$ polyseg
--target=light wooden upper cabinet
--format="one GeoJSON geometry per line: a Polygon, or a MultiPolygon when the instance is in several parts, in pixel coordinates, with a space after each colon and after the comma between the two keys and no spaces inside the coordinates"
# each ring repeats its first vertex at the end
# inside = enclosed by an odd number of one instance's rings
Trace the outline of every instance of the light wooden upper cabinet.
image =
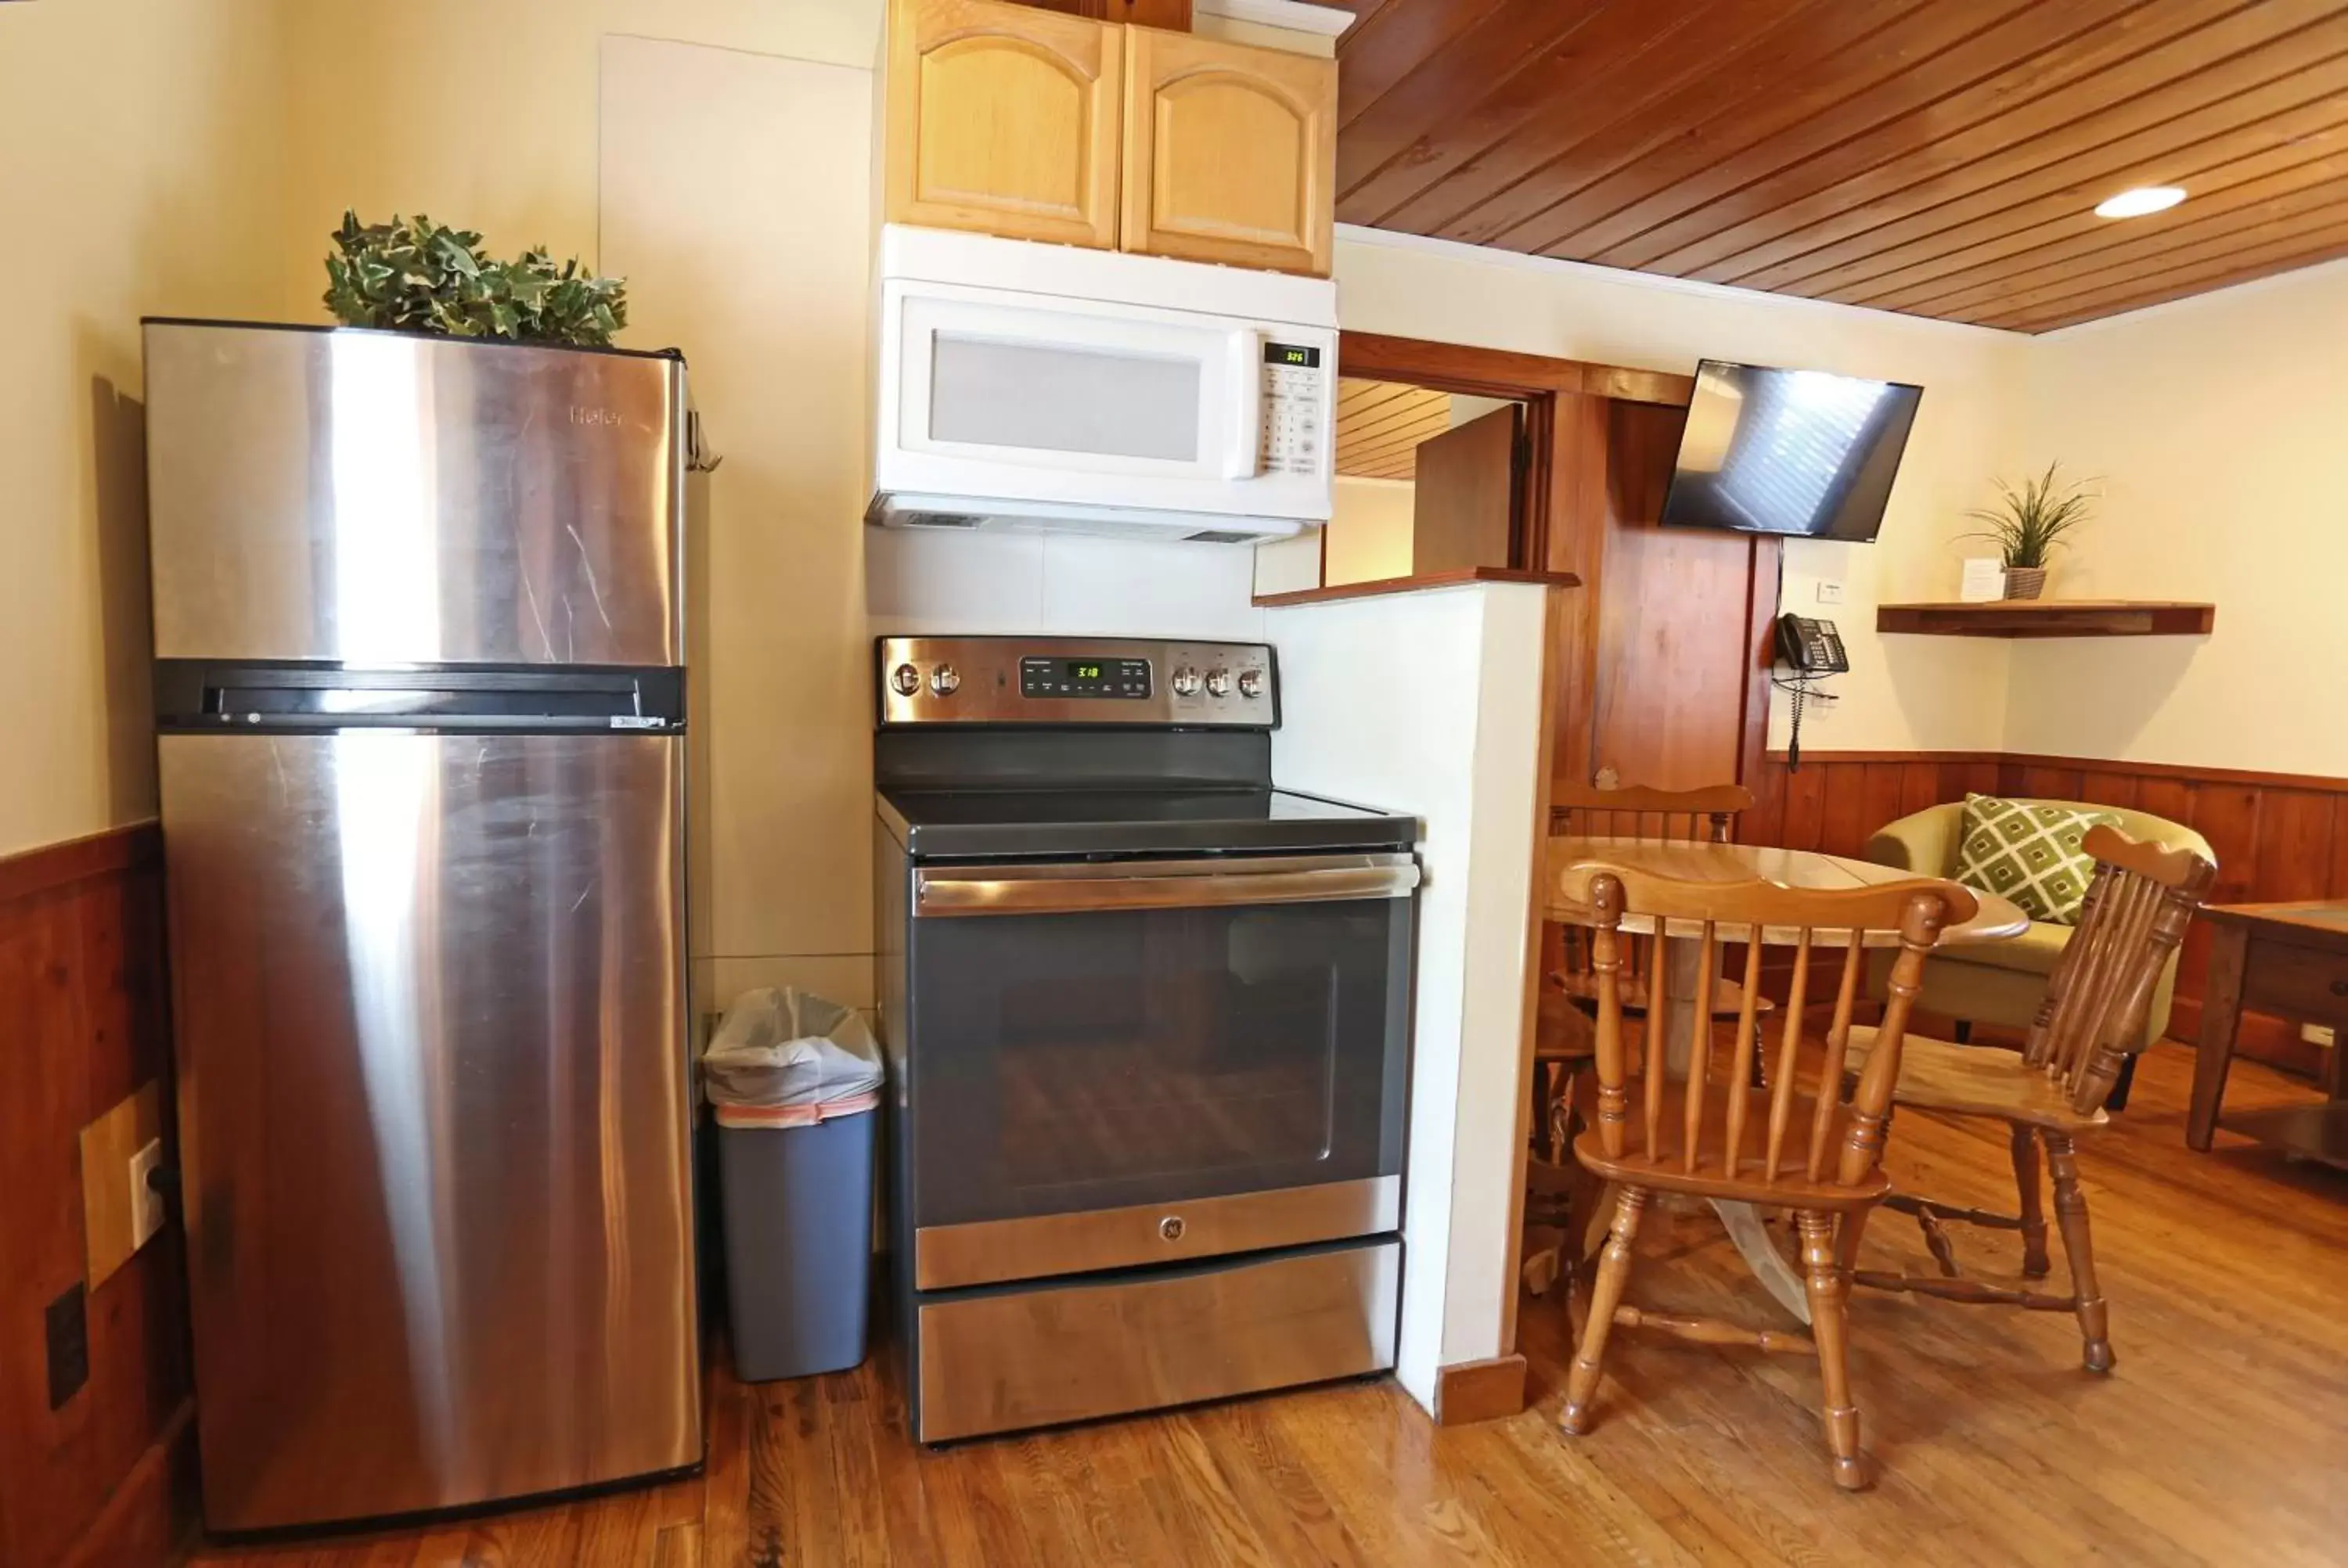
{"type": "Polygon", "coordinates": [[[1121,249],[1323,276],[1331,272],[1337,79],[1335,61],[1145,27],[1127,27],[1121,249]]]}
{"type": "Polygon", "coordinates": [[[892,0],[889,37],[884,202],[887,220],[1105,248],[1117,246],[1123,28],[1114,25],[993,0],[892,0]]]}

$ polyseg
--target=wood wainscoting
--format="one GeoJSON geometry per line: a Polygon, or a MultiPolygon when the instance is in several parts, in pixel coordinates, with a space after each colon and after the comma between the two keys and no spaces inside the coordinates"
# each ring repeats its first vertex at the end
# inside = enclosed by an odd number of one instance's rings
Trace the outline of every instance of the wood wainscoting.
{"type": "MultiPolygon", "coordinates": [[[[0,1561],[14,1568],[163,1563],[192,1516],[193,1438],[183,1272],[176,1222],[90,1287],[80,1132],[146,1085],[160,1085],[169,1105],[170,1043],[160,833],[149,822],[0,859],[0,1561]],[[77,1302],[87,1330],[87,1381],[52,1404],[49,1340],[52,1311],[69,1323],[77,1302]]],[[[167,1164],[171,1162],[169,1111],[162,1116],[167,1164]]]]}
{"type": "MultiPolygon", "coordinates": [[[[1993,753],[1805,753],[1799,772],[1787,772],[1783,753],[1772,752],[1746,776],[1756,804],[1739,822],[1740,839],[1857,856],[1877,828],[1904,815],[1974,792],[2077,801],[2137,809],[2190,826],[2209,839],[2219,863],[2213,904],[2348,897],[2348,778],[1993,753]]],[[[2245,1014],[2240,1051],[2295,1071],[2314,1073],[2322,1050],[2301,1040],[2295,1026],[2277,1018],[2245,1014]]],[[[2189,928],[2181,956],[2170,1037],[2190,1041],[2197,1037],[2211,936],[2206,921],[2189,928]]]]}

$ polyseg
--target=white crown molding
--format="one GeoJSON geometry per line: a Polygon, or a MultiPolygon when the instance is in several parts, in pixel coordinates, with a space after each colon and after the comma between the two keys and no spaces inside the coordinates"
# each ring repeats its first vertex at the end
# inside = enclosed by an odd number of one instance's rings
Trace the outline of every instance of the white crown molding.
{"type": "MultiPolygon", "coordinates": [[[[1750,305],[1758,303],[1894,321],[1915,327],[1961,333],[2024,338],[2029,335],[2003,329],[1695,280],[1679,278],[1472,244],[1451,240],[1340,223],[1334,226],[1338,241],[1407,250],[1530,272],[1578,275],[1626,286],[1732,301],[1750,305]]],[[[1202,6],[1208,0],[1193,0],[1202,6]]]]}
{"type": "Polygon", "coordinates": [[[1194,0],[1194,12],[1272,27],[1313,34],[1333,38],[1344,34],[1355,19],[1352,12],[1335,5],[1309,4],[1302,0],[1194,0]]]}

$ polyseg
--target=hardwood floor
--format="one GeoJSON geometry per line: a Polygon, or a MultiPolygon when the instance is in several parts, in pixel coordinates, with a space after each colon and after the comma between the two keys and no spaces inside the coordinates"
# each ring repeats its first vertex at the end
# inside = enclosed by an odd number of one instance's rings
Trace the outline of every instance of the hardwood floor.
{"type": "MultiPolygon", "coordinates": [[[[1695,1347],[1630,1329],[1616,1336],[1591,1437],[1566,1440],[1553,1426],[1569,1340],[1554,1298],[1527,1302],[1520,1321],[1539,1404],[1510,1420],[1437,1430],[1391,1382],[1354,1384],[923,1453],[910,1443],[890,1358],[838,1377],[748,1389],[716,1376],[708,1475],[666,1487],[425,1532],[196,1554],[205,1568],[438,1568],[444,1564],[982,1564],[1562,1563],[2340,1563],[2348,1548],[2348,1174],[2287,1163],[2228,1135],[2206,1156],[2182,1147],[2190,1053],[2166,1044],[2145,1058],[2131,1108],[2081,1152],[2119,1364],[2108,1379],[2082,1372],[2072,1319],[1858,1292],[1851,1312],[1859,1403],[1882,1479],[1873,1493],[1847,1497],[1830,1484],[1815,1411],[1817,1369],[1808,1360],[1695,1347]]],[[[1642,1234],[1632,1299],[1665,1310],[1727,1311],[1761,1325],[1772,1310],[1707,1213],[1656,1215],[1642,1234]]],[[[2012,1197],[2003,1132],[1901,1112],[1889,1163],[1902,1189],[1992,1207],[2012,1197]]],[[[1865,1255],[1875,1266],[1931,1267],[1914,1227],[1887,1213],[1869,1228],[1865,1255]]],[[[2229,1098],[2245,1107],[2313,1098],[2312,1090],[2252,1063],[2238,1063],[2229,1098]]],[[[2013,1237],[1957,1233],[1967,1272],[2010,1280],[2019,1268],[2013,1237]]]]}

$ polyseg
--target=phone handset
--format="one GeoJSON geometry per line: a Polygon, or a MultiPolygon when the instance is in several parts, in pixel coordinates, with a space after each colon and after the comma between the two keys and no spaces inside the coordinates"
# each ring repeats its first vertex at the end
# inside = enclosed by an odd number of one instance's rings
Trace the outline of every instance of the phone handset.
{"type": "Polygon", "coordinates": [[[1792,668],[1793,679],[1772,681],[1791,694],[1791,706],[1787,761],[1789,771],[1798,771],[1800,757],[1799,733],[1806,702],[1813,697],[1831,702],[1832,696],[1814,689],[1813,682],[1821,676],[1847,672],[1850,667],[1847,651],[1834,621],[1787,613],[1778,619],[1776,635],[1777,661],[1792,668]]]}

